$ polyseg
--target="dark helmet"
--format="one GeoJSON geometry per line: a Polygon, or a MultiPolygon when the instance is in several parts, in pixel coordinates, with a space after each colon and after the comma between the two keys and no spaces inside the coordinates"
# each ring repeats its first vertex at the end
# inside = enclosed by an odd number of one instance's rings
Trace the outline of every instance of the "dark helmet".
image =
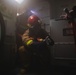
{"type": "Polygon", "coordinates": [[[41,22],[40,18],[35,15],[31,15],[28,19],[28,24],[33,25],[40,24],[41,22]]]}
{"type": "Polygon", "coordinates": [[[73,6],[72,10],[75,11],[76,11],[76,6],[73,6]]]}
{"type": "Polygon", "coordinates": [[[64,8],[63,10],[65,13],[69,13],[69,12],[68,8],[64,8]]]}

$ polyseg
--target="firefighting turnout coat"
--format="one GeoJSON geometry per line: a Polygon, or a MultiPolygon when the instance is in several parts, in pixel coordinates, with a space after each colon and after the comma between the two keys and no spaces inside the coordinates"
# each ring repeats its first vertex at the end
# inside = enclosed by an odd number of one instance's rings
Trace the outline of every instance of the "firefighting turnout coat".
{"type": "MultiPolygon", "coordinates": [[[[37,40],[37,38],[44,39],[49,35],[44,29],[40,28],[39,29],[35,28],[30,28],[26,30],[23,35],[22,38],[23,43],[27,43],[29,40],[37,40]]],[[[52,42],[53,45],[54,43],[54,42],[51,38],[52,42]]]]}
{"type": "MultiPolygon", "coordinates": [[[[34,58],[33,58],[32,54],[36,53],[37,57],[39,57],[39,58],[37,58],[36,60],[39,60],[37,61],[37,64],[39,61],[41,62],[44,63],[43,65],[46,65],[47,66],[47,64],[49,64],[50,61],[50,50],[48,48],[46,44],[42,45],[40,43],[39,45],[36,45],[29,48],[27,48],[26,44],[29,40],[37,40],[37,38],[45,39],[48,36],[48,33],[44,29],[40,28],[39,29],[36,27],[36,28],[30,28],[25,31],[22,37],[22,40],[24,44],[25,50],[26,51],[25,57],[23,57],[26,63],[26,66],[27,64],[30,64],[32,58],[34,59],[35,58],[36,58],[36,56],[34,56],[34,58]],[[33,53],[33,52],[35,52],[33,53]],[[45,63],[44,62],[45,62],[45,63]]],[[[52,46],[54,44],[54,41],[52,40],[52,46]]],[[[36,67],[39,67],[39,66],[36,66],[36,67]]],[[[22,55],[23,56],[23,55],[22,55]]],[[[33,61],[33,60],[32,60],[33,61]]],[[[34,64],[34,63],[33,63],[34,64]]]]}

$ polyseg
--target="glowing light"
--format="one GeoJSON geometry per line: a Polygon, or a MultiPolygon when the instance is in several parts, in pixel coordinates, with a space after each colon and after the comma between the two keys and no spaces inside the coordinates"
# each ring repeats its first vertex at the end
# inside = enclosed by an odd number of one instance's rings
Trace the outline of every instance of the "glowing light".
{"type": "Polygon", "coordinates": [[[14,0],[20,4],[25,0],[14,0]]]}
{"type": "Polygon", "coordinates": [[[35,14],[35,12],[31,10],[31,13],[35,14]]]}
{"type": "Polygon", "coordinates": [[[21,14],[17,13],[17,17],[18,16],[21,14]]]}

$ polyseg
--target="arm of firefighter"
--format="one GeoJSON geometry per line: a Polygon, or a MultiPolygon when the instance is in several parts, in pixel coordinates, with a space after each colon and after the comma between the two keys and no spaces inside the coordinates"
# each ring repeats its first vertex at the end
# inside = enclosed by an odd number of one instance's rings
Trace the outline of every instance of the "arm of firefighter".
{"type": "Polygon", "coordinates": [[[42,29],[41,33],[42,31],[42,38],[47,40],[48,39],[49,39],[48,43],[50,43],[48,44],[53,46],[54,45],[54,41],[48,33],[43,29],[42,29]]]}
{"type": "Polygon", "coordinates": [[[27,31],[23,34],[22,39],[22,40],[25,45],[29,45],[33,43],[33,38],[31,37],[29,37],[29,30],[25,30],[27,31]]]}
{"type": "Polygon", "coordinates": [[[22,41],[25,42],[29,39],[29,30],[26,30],[24,34],[22,36],[22,41]]]}

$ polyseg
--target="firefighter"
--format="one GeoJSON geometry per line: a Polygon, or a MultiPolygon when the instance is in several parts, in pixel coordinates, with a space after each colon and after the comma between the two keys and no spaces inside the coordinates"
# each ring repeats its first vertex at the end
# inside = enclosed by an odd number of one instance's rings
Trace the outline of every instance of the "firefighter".
{"type": "MultiPolygon", "coordinates": [[[[41,27],[42,22],[41,21],[36,15],[31,15],[28,19],[28,24],[27,24],[29,28],[26,30],[22,36],[22,39],[24,46],[20,49],[18,49],[22,51],[21,49],[25,50],[23,51],[25,52],[26,50],[26,56],[25,54],[26,58],[25,56],[27,64],[32,64],[30,63],[32,59],[32,56],[33,52],[37,51],[39,52],[35,52],[39,55],[37,55],[39,58],[39,62],[40,60],[39,64],[40,63],[43,59],[43,64],[42,64],[43,66],[45,60],[47,62],[44,64],[48,64],[46,63],[50,61],[50,55],[49,57],[50,53],[50,50],[48,50],[48,47],[46,43],[44,43],[45,41],[43,43],[43,41],[48,35],[50,38],[49,34],[43,29],[41,27]],[[35,44],[34,46],[34,41],[35,43],[36,41],[37,45],[35,44]],[[38,41],[39,43],[37,43],[38,41]]],[[[50,44],[53,45],[54,43],[54,42],[50,37],[51,42],[50,44]]],[[[36,66],[38,67],[40,65],[37,66],[38,65],[34,65],[36,66]]],[[[36,57],[35,61],[37,59],[36,57]]],[[[37,62],[38,64],[38,59],[37,62]]]]}
{"type": "Polygon", "coordinates": [[[73,27],[73,30],[75,43],[76,46],[76,6],[74,6],[73,5],[72,10],[70,13],[70,23],[73,27]]]}
{"type": "Polygon", "coordinates": [[[64,15],[59,16],[64,19],[68,20],[68,22],[72,27],[74,36],[75,44],[76,46],[76,6],[73,6],[71,10],[69,10],[66,8],[64,8],[64,10],[66,14],[64,15]]]}
{"type": "Polygon", "coordinates": [[[66,15],[63,17],[65,18],[69,21],[67,22],[72,25],[74,36],[75,44],[76,46],[76,6],[74,6],[73,5],[72,10],[68,10],[67,8],[65,9],[66,15]]]}

